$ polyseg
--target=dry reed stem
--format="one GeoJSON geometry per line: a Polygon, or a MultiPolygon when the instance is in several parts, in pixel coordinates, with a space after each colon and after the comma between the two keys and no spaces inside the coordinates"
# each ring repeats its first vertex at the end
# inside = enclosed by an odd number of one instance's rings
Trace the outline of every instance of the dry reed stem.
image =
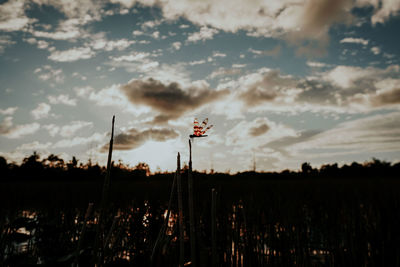
{"type": "Polygon", "coordinates": [[[190,232],[190,236],[191,258],[191,262],[193,267],[196,267],[196,242],[195,219],[193,193],[193,186],[192,165],[192,159],[191,140],[189,139],[189,161],[188,182],[188,186],[189,202],[190,232]]]}
{"type": "Polygon", "coordinates": [[[98,253],[99,253],[98,249],[104,247],[99,243],[102,241],[100,241],[102,233],[101,225],[104,219],[104,213],[105,207],[108,201],[108,196],[110,184],[111,169],[112,161],[113,140],[114,134],[114,130],[115,114],[112,119],[112,128],[110,141],[109,146],[109,150],[107,164],[107,171],[103,186],[102,197],[100,208],[100,213],[96,228],[96,234],[93,252],[93,263],[98,262],[97,265],[98,266],[100,265],[101,257],[99,257],[98,253]]]}
{"type": "Polygon", "coordinates": [[[177,171],[176,171],[178,187],[177,185],[178,196],[178,200],[179,218],[179,239],[180,243],[179,262],[179,266],[183,267],[184,265],[184,236],[183,209],[182,188],[182,183],[180,169],[180,155],[178,152],[177,161],[177,171]]]}

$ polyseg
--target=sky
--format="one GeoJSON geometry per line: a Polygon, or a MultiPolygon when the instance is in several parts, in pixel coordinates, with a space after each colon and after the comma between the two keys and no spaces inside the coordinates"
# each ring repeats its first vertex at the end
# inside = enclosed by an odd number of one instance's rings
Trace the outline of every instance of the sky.
{"type": "Polygon", "coordinates": [[[195,139],[193,143],[193,169],[229,172],[252,170],[255,162],[257,171],[278,171],[286,169],[298,170],[304,161],[316,167],[335,162],[340,164],[369,161],[373,158],[394,162],[400,161],[400,15],[400,2],[396,0],[278,0],[274,1],[204,0],[95,0],[14,0],[0,2],[0,155],[19,164],[23,158],[37,151],[43,158],[54,153],[68,162],[75,155],[83,164],[89,159],[104,166],[106,162],[112,116],[116,115],[113,159],[134,166],[139,162],[147,162],[152,171],[175,170],[176,156],[180,151],[183,163],[188,161],[188,140],[193,131],[193,120],[208,118],[213,127],[206,138],[195,139]]]}

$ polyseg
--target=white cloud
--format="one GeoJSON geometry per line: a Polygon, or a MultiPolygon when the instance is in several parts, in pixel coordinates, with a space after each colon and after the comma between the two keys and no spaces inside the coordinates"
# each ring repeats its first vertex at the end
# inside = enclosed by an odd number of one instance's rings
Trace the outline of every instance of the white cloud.
{"type": "Polygon", "coordinates": [[[52,6],[64,14],[68,19],[72,20],[72,19],[76,20],[79,24],[83,25],[94,20],[98,20],[102,17],[100,15],[101,10],[101,6],[105,3],[98,1],[94,1],[88,0],[90,1],[70,0],[34,0],[34,2],[40,5],[48,5],[52,6]]]}
{"type": "Polygon", "coordinates": [[[45,66],[35,69],[34,73],[37,74],[39,79],[45,81],[51,81],[57,83],[63,83],[65,78],[62,69],[56,69],[49,65],[45,65],[45,66]]]}
{"type": "Polygon", "coordinates": [[[88,22],[88,20],[75,18],[72,18],[61,21],[55,30],[56,31],[50,32],[41,30],[37,30],[33,28],[29,29],[29,32],[35,37],[51,39],[57,40],[76,41],[76,39],[84,37],[88,37],[88,33],[83,30],[81,26],[88,22]]]}
{"type": "Polygon", "coordinates": [[[154,39],[158,39],[160,36],[160,32],[158,31],[156,31],[151,34],[151,35],[154,39]]]}
{"type": "Polygon", "coordinates": [[[34,141],[34,142],[23,144],[17,147],[16,150],[17,151],[37,151],[46,150],[51,147],[52,143],[50,142],[45,143],[41,143],[37,141],[34,141]]]}
{"type": "Polygon", "coordinates": [[[71,106],[76,106],[77,102],[77,99],[73,99],[69,98],[69,95],[63,94],[56,96],[48,96],[48,99],[51,104],[63,104],[71,106]]]}
{"type": "Polygon", "coordinates": [[[215,57],[219,57],[223,58],[227,56],[226,55],[225,53],[218,52],[217,51],[213,52],[213,55],[211,56],[215,57]]]}
{"type": "Polygon", "coordinates": [[[359,0],[357,1],[359,5],[370,5],[374,7],[374,13],[371,19],[372,24],[383,23],[389,19],[390,17],[398,15],[400,10],[400,4],[398,1],[394,0],[385,0],[381,1],[371,0],[359,0]]]}
{"type": "Polygon", "coordinates": [[[74,88],[77,95],[82,98],[95,102],[99,106],[111,106],[119,108],[125,112],[129,112],[133,114],[138,115],[150,112],[150,109],[145,107],[139,106],[134,106],[129,102],[124,94],[120,89],[120,85],[116,84],[109,87],[102,89],[98,91],[90,87],[86,87],[74,88]]]}
{"type": "Polygon", "coordinates": [[[247,64],[232,64],[232,68],[243,68],[247,66],[247,64]]]}
{"type": "Polygon", "coordinates": [[[17,42],[13,41],[11,37],[7,35],[0,35],[0,54],[4,52],[6,48],[16,43],[17,42]]]}
{"type": "Polygon", "coordinates": [[[53,51],[48,58],[51,60],[61,62],[69,62],[76,61],[82,59],[88,59],[94,56],[96,52],[92,51],[89,47],[80,47],[76,48],[77,47],[62,51],[53,51]]]}
{"type": "Polygon", "coordinates": [[[47,124],[49,125],[44,125],[43,128],[45,128],[48,132],[51,137],[54,137],[57,133],[58,135],[58,133],[60,129],[60,127],[54,124],[47,124]]]}
{"type": "Polygon", "coordinates": [[[15,0],[11,1],[8,1],[0,5],[0,31],[16,31],[24,29],[28,24],[35,20],[29,18],[25,15],[25,11],[24,9],[25,5],[25,1],[21,0],[15,0]]]}
{"type": "Polygon", "coordinates": [[[308,61],[306,62],[307,66],[315,68],[320,68],[325,67],[328,65],[325,63],[313,61],[308,61]]]}
{"type": "MultiPolygon", "coordinates": [[[[164,21],[162,20],[155,20],[151,21],[148,21],[144,22],[141,26],[142,29],[151,28],[153,28],[159,25],[164,21]]],[[[153,5],[150,3],[149,3],[149,4],[153,5]]]]}
{"type": "Polygon", "coordinates": [[[138,2],[135,0],[111,0],[110,2],[115,4],[119,4],[127,8],[131,8],[138,2]]]}
{"type": "Polygon", "coordinates": [[[135,36],[145,35],[144,34],[144,32],[143,31],[135,30],[131,33],[135,36]]]}
{"type": "Polygon", "coordinates": [[[289,113],[295,113],[308,111],[331,114],[365,112],[384,109],[399,109],[400,97],[400,82],[397,78],[400,71],[400,66],[393,65],[383,69],[370,67],[364,68],[349,66],[337,66],[327,71],[321,72],[314,72],[314,77],[302,78],[282,74],[279,70],[274,70],[263,68],[253,73],[244,75],[235,80],[231,79],[225,82],[220,82],[217,89],[223,89],[228,88],[231,92],[229,96],[213,104],[213,113],[223,115],[230,119],[243,117],[248,113],[256,113],[270,111],[289,113]]]}
{"type": "Polygon", "coordinates": [[[4,109],[0,109],[0,114],[3,115],[12,115],[17,111],[18,107],[11,107],[4,109]]]}
{"type": "Polygon", "coordinates": [[[361,44],[365,46],[368,45],[369,42],[370,41],[362,38],[356,38],[348,37],[350,38],[345,38],[340,41],[340,43],[350,43],[361,44]]]}
{"type": "Polygon", "coordinates": [[[355,151],[352,153],[378,152],[391,151],[400,150],[400,126],[398,122],[400,119],[400,112],[391,112],[393,113],[370,116],[366,118],[345,122],[338,125],[334,128],[315,135],[308,140],[295,144],[290,148],[299,152],[309,150],[310,148],[342,150],[342,154],[350,153],[347,151],[355,151]]]}
{"type": "Polygon", "coordinates": [[[126,61],[130,62],[135,61],[143,62],[143,59],[147,58],[150,54],[151,53],[143,52],[135,52],[129,55],[125,55],[118,57],[111,57],[112,60],[118,62],[126,61]]]}
{"type": "Polygon", "coordinates": [[[0,124],[0,135],[4,136],[4,137],[12,139],[16,139],[26,135],[30,135],[38,131],[40,127],[40,124],[35,122],[35,123],[24,124],[20,125],[13,126],[12,117],[6,117],[0,124]]]}
{"type": "Polygon", "coordinates": [[[31,115],[37,120],[43,118],[45,118],[49,116],[49,113],[51,109],[51,106],[45,103],[40,103],[35,109],[31,111],[31,115]]]}
{"type": "Polygon", "coordinates": [[[175,50],[180,50],[180,49],[182,45],[182,43],[180,42],[176,42],[172,43],[173,48],[175,48],[175,50]]]}
{"type": "Polygon", "coordinates": [[[194,65],[198,65],[206,63],[206,61],[204,60],[200,60],[196,61],[193,61],[189,62],[189,65],[194,66],[194,65]]]}
{"type": "Polygon", "coordinates": [[[51,137],[53,137],[57,135],[58,134],[63,137],[71,137],[77,132],[86,127],[92,127],[93,123],[92,122],[82,121],[73,121],[68,124],[63,124],[65,125],[60,126],[53,124],[44,125],[43,128],[45,128],[48,132],[51,137]]]}
{"type": "Polygon", "coordinates": [[[201,27],[199,32],[196,32],[189,34],[187,41],[190,42],[197,42],[201,40],[203,41],[207,40],[212,39],[214,35],[218,33],[218,30],[212,28],[206,27],[208,26],[205,26],[201,27]]]}
{"type": "Polygon", "coordinates": [[[75,133],[83,128],[90,126],[90,128],[93,124],[92,122],[80,121],[72,121],[72,122],[66,125],[62,125],[64,126],[60,127],[59,134],[63,137],[70,137],[74,135],[75,133]]]}
{"type": "Polygon", "coordinates": [[[264,55],[265,56],[276,57],[280,54],[281,50],[282,49],[280,45],[278,45],[273,48],[274,49],[266,50],[258,50],[250,48],[249,47],[249,52],[250,52],[256,56],[260,56],[264,55]]]}
{"type": "Polygon", "coordinates": [[[379,47],[375,46],[371,48],[371,52],[375,55],[377,55],[381,53],[381,49],[379,47]]]}
{"type": "Polygon", "coordinates": [[[239,68],[225,68],[221,67],[211,73],[209,76],[212,79],[221,76],[229,76],[236,75],[241,73],[241,69],[239,68]]]}
{"type": "Polygon", "coordinates": [[[81,146],[86,145],[92,143],[104,143],[106,140],[106,134],[94,133],[93,135],[86,137],[75,137],[71,139],[64,139],[60,140],[53,145],[53,148],[68,148],[80,145],[81,146]]]}
{"type": "Polygon", "coordinates": [[[268,143],[281,138],[286,137],[292,137],[297,135],[297,132],[291,128],[283,124],[272,121],[265,117],[260,117],[251,121],[243,120],[237,124],[230,130],[227,132],[225,141],[226,145],[230,147],[234,147],[237,153],[249,152],[250,151],[261,147],[268,143]]]}
{"type": "Polygon", "coordinates": [[[91,35],[90,38],[92,39],[90,43],[86,46],[95,49],[93,50],[98,50],[111,51],[116,49],[116,50],[120,51],[124,50],[133,44],[137,42],[135,41],[126,39],[126,38],[114,40],[108,40],[105,35],[104,33],[99,33],[97,34],[91,35]]]}
{"type": "Polygon", "coordinates": [[[332,82],[341,87],[346,88],[353,86],[355,81],[363,77],[366,77],[374,73],[374,69],[372,68],[367,68],[365,69],[360,67],[346,66],[340,65],[342,66],[338,66],[331,70],[326,73],[326,79],[332,82]]]}

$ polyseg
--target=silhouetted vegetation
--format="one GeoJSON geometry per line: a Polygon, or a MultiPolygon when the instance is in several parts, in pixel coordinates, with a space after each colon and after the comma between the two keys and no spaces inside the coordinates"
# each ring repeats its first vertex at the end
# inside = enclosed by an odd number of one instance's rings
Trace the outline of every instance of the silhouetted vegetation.
{"type": "MultiPolygon", "coordinates": [[[[212,227],[216,228],[216,266],[400,266],[400,228],[400,165],[374,159],[369,162],[339,166],[335,164],[325,165],[318,169],[314,168],[308,163],[301,164],[299,171],[290,171],[259,173],[249,171],[235,174],[194,172],[197,257],[199,266],[212,266],[212,227]],[[212,187],[217,193],[214,208],[216,212],[216,224],[212,226],[211,195],[212,187]]],[[[0,266],[71,266],[74,262],[82,266],[90,266],[95,235],[96,218],[99,214],[99,206],[103,181],[106,171],[105,167],[90,162],[84,163],[75,158],[65,162],[54,154],[42,159],[35,153],[23,160],[20,165],[9,163],[0,156],[0,169],[2,174],[0,182],[0,266]],[[88,203],[94,203],[93,210],[88,209],[88,203]]],[[[102,248],[104,260],[109,266],[151,266],[150,257],[156,240],[162,227],[170,195],[174,173],[149,173],[149,166],[143,162],[132,168],[120,162],[112,164],[109,202],[104,223],[106,234],[103,238],[106,246],[102,248]]],[[[164,237],[160,241],[153,266],[177,266],[179,259],[179,246],[177,220],[178,208],[176,196],[173,195],[170,220],[164,237]]],[[[182,168],[184,195],[184,203],[188,203],[187,186],[187,168],[182,168]]],[[[185,262],[190,261],[190,241],[185,237],[185,262]]],[[[189,231],[189,213],[185,204],[184,217],[186,236],[189,231]]]]}
{"type": "MultiPolygon", "coordinates": [[[[370,161],[362,164],[355,162],[349,165],[345,164],[339,168],[338,163],[323,165],[318,169],[312,167],[310,163],[306,162],[302,164],[299,171],[286,170],[279,172],[256,172],[250,171],[237,173],[232,175],[224,173],[217,173],[195,172],[203,179],[239,179],[250,175],[252,179],[256,179],[319,178],[353,179],[358,178],[363,179],[377,177],[396,177],[400,170],[400,163],[394,164],[374,158],[370,161]]],[[[9,180],[44,179],[61,180],[65,179],[72,180],[95,179],[102,179],[107,169],[97,163],[93,164],[90,159],[86,164],[81,163],[74,157],[67,162],[52,153],[46,158],[40,159],[40,155],[35,152],[33,154],[23,159],[20,165],[13,163],[7,163],[6,159],[0,156],[0,169],[2,173],[2,180],[9,180]]],[[[136,179],[146,178],[150,180],[157,180],[162,179],[163,175],[171,176],[171,173],[163,172],[151,173],[148,164],[140,162],[135,166],[131,167],[119,161],[116,165],[113,161],[112,172],[113,180],[136,179]]],[[[187,165],[182,168],[187,171],[187,165]]]]}

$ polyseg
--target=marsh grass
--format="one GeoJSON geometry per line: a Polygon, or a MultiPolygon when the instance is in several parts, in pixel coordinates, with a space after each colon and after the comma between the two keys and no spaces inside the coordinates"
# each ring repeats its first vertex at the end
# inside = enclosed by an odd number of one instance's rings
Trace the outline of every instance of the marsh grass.
{"type": "MultiPolygon", "coordinates": [[[[196,220],[196,250],[198,266],[331,266],[400,266],[400,228],[400,181],[394,176],[370,172],[370,177],[344,176],[338,178],[316,177],[311,173],[277,177],[248,172],[232,176],[220,174],[210,175],[193,172],[193,185],[194,213],[196,220]],[[211,195],[213,187],[218,194],[211,195]]],[[[9,266],[45,264],[49,266],[70,266],[75,262],[81,266],[90,266],[98,222],[99,210],[87,213],[88,202],[99,203],[102,190],[102,180],[40,180],[2,182],[0,189],[1,265],[9,266]],[[79,259],[75,260],[78,247],[79,259]]],[[[179,206],[177,201],[171,201],[171,186],[174,181],[174,173],[141,179],[119,179],[116,175],[109,192],[108,205],[103,222],[105,240],[103,248],[103,265],[150,266],[177,266],[180,262],[179,206]],[[168,225],[158,249],[154,250],[160,231],[168,225]],[[167,224],[164,214],[169,210],[171,219],[167,224]]],[[[190,225],[189,210],[188,205],[182,207],[182,225],[190,225]]],[[[189,252],[191,246],[188,231],[183,231],[183,250],[189,252]]],[[[188,172],[181,173],[181,188],[188,188],[188,172]]],[[[182,203],[189,203],[188,192],[182,192],[182,203]]],[[[192,256],[185,252],[183,262],[189,262],[192,256]]]]}

